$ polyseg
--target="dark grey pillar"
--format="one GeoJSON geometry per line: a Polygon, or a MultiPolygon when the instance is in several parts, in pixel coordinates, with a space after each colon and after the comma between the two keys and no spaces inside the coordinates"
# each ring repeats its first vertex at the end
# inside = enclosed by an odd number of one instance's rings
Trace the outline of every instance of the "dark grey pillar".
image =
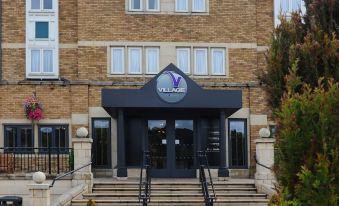
{"type": "Polygon", "coordinates": [[[120,177],[127,177],[127,170],[125,162],[125,143],[124,124],[124,113],[123,109],[119,109],[118,111],[117,128],[117,168],[118,166],[117,172],[117,176],[120,177]]]}
{"type": "Polygon", "coordinates": [[[218,172],[218,176],[221,177],[228,177],[229,175],[229,171],[226,165],[226,132],[225,119],[226,119],[224,110],[222,110],[221,109],[219,118],[220,126],[220,163],[218,172]]]}

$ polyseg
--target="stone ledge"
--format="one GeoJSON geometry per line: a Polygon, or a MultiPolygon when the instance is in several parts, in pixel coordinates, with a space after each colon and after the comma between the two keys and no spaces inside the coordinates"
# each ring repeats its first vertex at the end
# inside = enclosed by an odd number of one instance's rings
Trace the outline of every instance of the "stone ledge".
{"type": "Polygon", "coordinates": [[[60,206],[69,205],[71,203],[72,199],[74,199],[85,192],[87,192],[87,186],[86,184],[82,184],[77,186],[76,186],[72,188],[64,194],[60,196],[56,199],[52,205],[53,206],[60,206]]]}

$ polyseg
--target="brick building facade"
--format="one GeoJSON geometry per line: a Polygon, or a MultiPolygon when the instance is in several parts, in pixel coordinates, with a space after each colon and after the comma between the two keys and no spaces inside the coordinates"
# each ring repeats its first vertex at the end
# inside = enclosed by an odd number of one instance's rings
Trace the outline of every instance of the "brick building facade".
{"type": "MultiPolygon", "coordinates": [[[[156,73],[171,63],[178,66],[178,48],[186,48],[190,65],[187,76],[203,88],[213,90],[242,90],[242,108],[226,119],[226,128],[229,128],[228,119],[245,119],[244,137],[247,143],[245,148],[247,163],[240,169],[230,167],[232,176],[246,176],[253,175],[255,147],[254,140],[258,138],[259,129],[270,125],[269,110],[265,94],[257,79],[257,72],[265,67],[265,55],[274,25],[274,0],[240,0],[236,1],[220,0],[203,0],[203,11],[194,11],[200,6],[194,1],[188,0],[187,7],[183,5],[185,12],[177,12],[176,0],[161,0],[153,5],[156,11],[149,8],[151,3],[146,1],[133,11],[134,0],[101,0],[97,1],[85,0],[53,0],[52,10],[44,9],[49,6],[39,1],[38,11],[33,9],[34,0],[3,0],[1,16],[2,21],[1,40],[2,56],[1,60],[0,101],[0,147],[4,147],[7,137],[6,128],[17,125],[31,125],[31,121],[27,120],[24,113],[23,104],[25,97],[35,94],[43,104],[45,118],[33,126],[33,146],[40,147],[43,126],[63,125],[68,128],[65,140],[69,146],[77,128],[84,126],[89,129],[89,136],[94,138],[94,119],[108,118],[111,142],[110,149],[110,167],[114,169],[117,163],[117,122],[115,117],[111,117],[102,107],[102,89],[139,89],[154,77],[155,73],[148,72],[151,51],[155,52],[158,65],[156,73]],[[33,51],[40,42],[38,35],[40,23],[45,21],[49,22],[49,40],[53,48],[49,50],[57,57],[48,56],[47,51],[39,56],[42,67],[47,67],[48,57],[54,63],[58,62],[56,68],[52,66],[53,78],[43,73],[36,75],[30,75],[28,63],[34,61],[33,51]],[[215,74],[213,68],[214,54],[223,54],[223,74],[215,74]],[[123,54],[121,74],[113,72],[114,48],[119,48],[116,55],[123,54]],[[140,55],[140,72],[132,73],[128,68],[133,54],[140,55]],[[198,54],[206,58],[207,71],[203,75],[196,71],[198,54]],[[29,37],[30,26],[35,24],[35,37],[29,37]],[[52,18],[45,20],[36,20],[32,16],[39,18],[52,18]],[[214,49],[221,49],[222,53],[213,53],[214,49]],[[52,40],[50,35],[55,35],[52,40]]],[[[231,132],[226,132],[226,139],[230,144],[231,132]]],[[[228,158],[230,145],[227,144],[228,158]]]]}

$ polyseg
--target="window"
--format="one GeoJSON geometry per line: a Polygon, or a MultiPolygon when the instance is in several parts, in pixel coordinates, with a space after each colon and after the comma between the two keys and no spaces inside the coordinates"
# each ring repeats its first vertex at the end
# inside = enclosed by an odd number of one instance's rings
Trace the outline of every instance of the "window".
{"type": "Polygon", "coordinates": [[[123,47],[114,47],[116,48],[112,48],[111,52],[112,54],[111,61],[111,72],[114,74],[123,74],[125,69],[124,62],[124,51],[125,51],[123,47]]]}
{"type": "Polygon", "coordinates": [[[39,147],[42,147],[41,151],[46,152],[48,151],[48,148],[51,148],[53,152],[67,152],[68,144],[68,126],[64,125],[53,125],[49,126],[39,126],[39,147]]]}
{"type": "Polygon", "coordinates": [[[212,73],[214,75],[225,75],[225,49],[220,49],[215,48],[211,49],[211,55],[212,73]]]}
{"type": "Polygon", "coordinates": [[[178,68],[182,70],[183,72],[187,74],[190,73],[190,49],[188,48],[177,48],[177,64],[178,68]]]}
{"type": "Polygon", "coordinates": [[[111,123],[110,119],[100,118],[94,118],[96,119],[92,119],[92,128],[93,128],[92,132],[93,144],[92,148],[93,160],[93,167],[98,168],[112,168],[111,165],[111,123]]]}
{"type": "Polygon", "coordinates": [[[206,10],[206,4],[205,0],[191,0],[193,1],[192,4],[193,4],[192,9],[193,12],[205,12],[206,10]]]}
{"type": "Polygon", "coordinates": [[[53,52],[52,50],[36,49],[32,49],[31,52],[31,68],[30,72],[33,73],[53,73],[53,52]]]}
{"type": "Polygon", "coordinates": [[[207,75],[208,73],[208,68],[207,70],[208,65],[207,54],[207,48],[198,48],[194,49],[194,68],[194,74],[199,75],[207,75]]]}
{"type": "Polygon", "coordinates": [[[58,17],[58,0],[26,0],[26,65],[26,78],[31,79],[57,79],[59,76],[59,70],[58,65],[59,61],[58,56],[59,56],[58,17]]]}
{"type": "Polygon", "coordinates": [[[31,9],[36,10],[43,10],[40,8],[43,8],[45,10],[49,10],[53,9],[53,0],[31,0],[31,9]]]}
{"type": "Polygon", "coordinates": [[[157,11],[161,10],[159,8],[159,0],[146,0],[147,2],[147,10],[150,11],[157,11]]]}
{"type": "Polygon", "coordinates": [[[245,119],[229,119],[229,149],[230,153],[229,158],[230,168],[247,168],[247,123],[245,119]]]}
{"type": "Polygon", "coordinates": [[[285,17],[290,18],[292,12],[296,12],[301,11],[302,15],[306,13],[306,10],[305,5],[303,0],[276,0],[274,1],[275,7],[275,23],[276,27],[279,23],[280,24],[279,16],[282,15],[287,16],[285,17]]]}
{"type": "Polygon", "coordinates": [[[178,12],[188,12],[188,0],[176,0],[175,3],[175,11],[178,12]]]}
{"type": "Polygon", "coordinates": [[[129,66],[129,73],[132,74],[141,74],[142,72],[142,54],[141,56],[142,49],[138,47],[131,47],[129,48],[128,48],[129,66]]]}
{"type": "Polygon", "coordinates": [[[159,48],[146,48],[146,73],[149,74],[157,74],[159,70],[159,48]]]}
{"type": "Polygon", "coordinates": [[[33,151],[34,144],[34,140],[32,128],[29,124],[29,126],[19,125],[13,125],[9,126],[5,126],[4,129],[5,132],[4,137],[4,146],[9,148],[5,150],[9,152],[18,151],[33,151]]]}
{"type": "Polygon", "coordinates": [[[128,8],[132,11],[142,11],[142,0],[129,0],[130,4],[130,8],[128,8]]]}
{"type": "Polygon", "coordinates": [[[49,38],[49,23],[47,22],[35,22],[35,38],[49,38]]]}

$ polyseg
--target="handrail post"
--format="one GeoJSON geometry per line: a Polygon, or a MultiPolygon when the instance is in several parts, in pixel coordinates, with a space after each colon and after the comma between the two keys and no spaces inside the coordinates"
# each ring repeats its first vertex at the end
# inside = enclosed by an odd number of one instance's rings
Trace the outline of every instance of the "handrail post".
{"type": "Polygon", "coordinates": [[[52,147],[48,146],[48,157],[49,159],[48,164],[49,170],[49,174],[51,174],[51,166],[52,168],[51,163],[51,148],[52,147]]]}

